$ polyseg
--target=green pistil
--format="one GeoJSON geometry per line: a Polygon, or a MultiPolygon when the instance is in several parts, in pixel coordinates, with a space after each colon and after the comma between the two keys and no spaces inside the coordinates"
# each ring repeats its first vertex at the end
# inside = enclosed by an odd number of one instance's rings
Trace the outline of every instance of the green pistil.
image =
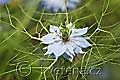
{"type": "Polygon", "coordinates": [[[68,28],[64,29],[61,30],[62,34],[62,38],[63,42],[65,42],[69,41],[69,34],[68,36],[69,30],[67,29],[68,28]]]}

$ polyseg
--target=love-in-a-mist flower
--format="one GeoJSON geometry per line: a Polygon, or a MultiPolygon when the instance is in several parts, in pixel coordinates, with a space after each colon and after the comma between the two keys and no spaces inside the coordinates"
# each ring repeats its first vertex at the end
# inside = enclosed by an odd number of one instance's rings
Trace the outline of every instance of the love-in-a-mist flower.
{"type": "Polygon", "coordinates": [[[62,55],[66,58],[72,62],[75,55],[79,53],[83,53],[82,48],[86,48],[92,45],[86,40],[86,37],[81,36],[84,35],[86,32],[87,34],[88,28],[88,27],[80,29],[75,29],[75,26],[72,25],[72,23],[69,24],[64,27],[65,28],[50,25],[50,30],[49,28],[50,33],[46,35],[41,38],[42,43],[47,44],[48,44],[47,51],[45,54],[45,55],[49,54],[47,55],[51,55],[53,54],[56,58],[56,59],[62,55]]]}
{"type": "Polygon", "coordinates": [[[56,12],[59,10],[64,11],[67,9],[65,8],[74,9],[76,7],[76,3],[77,3],[81,0],[41,0],[41,5],[45,7],[46,8],[51,11],[56,12]]]}

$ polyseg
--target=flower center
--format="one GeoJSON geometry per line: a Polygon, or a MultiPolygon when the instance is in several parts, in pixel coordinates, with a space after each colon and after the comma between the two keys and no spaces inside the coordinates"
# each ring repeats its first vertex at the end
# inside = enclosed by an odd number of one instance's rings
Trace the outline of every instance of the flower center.
{"type": "Polygon", "coordinates": [[[62,37],[63,42],[65,42],[69,41],[69,37],[62,37]]]}
{"type": "Polygon", "coordinates": [[[62,32],[62,38],[63,42],[65,42],[69,41],[69,33],[68,35],[69,31],[68,29],[64,29],[60,32],[62,32]]]}

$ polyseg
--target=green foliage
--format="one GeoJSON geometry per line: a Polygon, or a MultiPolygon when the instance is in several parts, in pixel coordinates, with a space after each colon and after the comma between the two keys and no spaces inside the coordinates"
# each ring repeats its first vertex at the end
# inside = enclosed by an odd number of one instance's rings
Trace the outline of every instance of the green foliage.
{"type": "Polygon", "coordinates": [[[37,6],[38,6],[40,0],[19,0],[13,5],[12,3],[4,5],[0,5],[0,80],[119,80],[120,78],[119,74],[120,70],[120,14],[120,4],[119,6],[120,0],[81,0],[76,9],[72,10],[68,10],[68,12],[64,12],[50,13],[47,11],[43,9],[44,10],[37,10],[37,6]],[[46,49],[43,49],[47,46],[41,43],[39,39],[44,35],[48,33],[49,33],[49,27],[50,25],[63,26],[65,23],[66,19],[75,24],[76,28],[84,27],[85,26],[89,27],[89,31],[88,32],[85,36],[87,36],[92,45],[92,47],[85,49],[86,53],[77,55],[72,63],[65,59],[61,56],[58,61],[55,61],[55,59],[51,57],[45,56],[46,49]],[[99,68],[101,74],[97,74],[96,69],[98,71],[99,68]],[[89,71],[94,70],[93,73],[89,71]]]}

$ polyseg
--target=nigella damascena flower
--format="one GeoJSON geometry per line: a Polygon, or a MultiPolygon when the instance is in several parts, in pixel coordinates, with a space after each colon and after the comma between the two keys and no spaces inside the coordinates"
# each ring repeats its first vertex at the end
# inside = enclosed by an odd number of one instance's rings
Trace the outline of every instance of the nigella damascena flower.
{"type": "Polygon", "coordinates": [[[77,3],[81,0],[41,0],[41,5],[45,7],[46,8],[51,11],[56,12],[59,10],[64,11],[66,10],[66,7],[70,9],[74,9],[76,7],[76,3],[77,3]]]}
{"type": "Polygon", "coordinates": [[[6,4],[8,1],[9,0],[0,0],[0,4],[6,4]]]}
{"type": "Polygon", "coordinates": [[[50,25],[50,30],[49,28],[50,33],[46,35],[41,38],[42,43],[47,44],[48,44],[47,51],[45,54],[46,56],[46,54],[51,55],[53,54],[56,58],[60,57],[62,55],[66,58],[72,62],[73,59],[75,55],[79,53],[83,53],[82,48],[86,48],[92,45],[87,41],[85,37],[81,36],[86,33],[87,33],[88,29],[88,27],[80,29],[75,29],[75,26],[71,25],[73,24],[71,23],[69,24],[64,28],[59,27],[50,25]]]}

